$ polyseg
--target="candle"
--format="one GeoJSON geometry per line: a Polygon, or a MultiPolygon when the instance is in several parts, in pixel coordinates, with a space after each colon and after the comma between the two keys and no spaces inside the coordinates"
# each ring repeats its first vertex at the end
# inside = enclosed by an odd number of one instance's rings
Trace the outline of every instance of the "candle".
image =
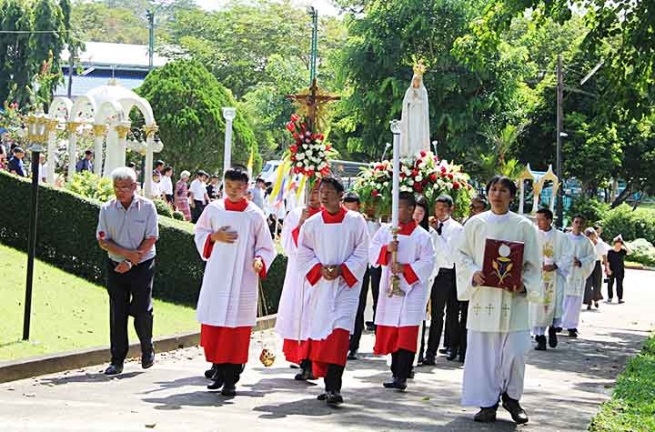
{"type": "Polygon", "coordinates": [[[395,120],[391,122],[391,129],[394,135],[393,140],[393,169],[392,192],[392,228],[399,228],[399,218],[398,214],[399,210],[399,176],[400,172],[399,161],[400,129],[400,121],[395,120]]]}

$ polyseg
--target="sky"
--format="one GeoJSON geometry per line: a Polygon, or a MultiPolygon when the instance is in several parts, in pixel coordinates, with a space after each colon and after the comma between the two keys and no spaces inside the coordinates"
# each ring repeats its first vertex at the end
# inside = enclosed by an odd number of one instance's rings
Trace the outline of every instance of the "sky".
{"type": "MultiPolygon", "coordinates": [[[[298,5],[298,7],[304,7],[311,5],[317,9],[320,15],[331,15],[333,16],[338,14],[337,8],[333,5],[331,0],[291,0],[292,3],[298,5]]],[[[227,0],[195,0],[199,7],[208,10],[214,10],[220,8],[223,4],[227,3],[227,0]]]]}

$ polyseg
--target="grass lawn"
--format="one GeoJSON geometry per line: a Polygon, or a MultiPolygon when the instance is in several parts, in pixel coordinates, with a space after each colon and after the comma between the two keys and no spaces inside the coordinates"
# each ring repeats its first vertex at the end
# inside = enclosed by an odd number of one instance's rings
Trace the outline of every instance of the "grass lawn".
{"type": "MultiPolygon", "coordinates": [[[[108,297],[104,287],[96,285],[37,260],[35,264],[30,341],[26,342],[21,341],[23,321],[27,254],[0,244],[0,361],[16,359],[83,348],[109,345],[109,330],[108,297]]],[[[155,300],[154,311],[154,336],[170,335],[199,329],[193,309],[155,300]]],[[[138,341],[130,321],[130,342],[138,341]]]]}
{"type": "Polygon", "coordinates": [[[655,431],[655,336],[651,336],[646,342],[641,353],[629,361],[624,372],[619,376],[613,394],[612,399],[603,405],[600,411],[593,420],[590,428],[590,432],[651,432],[655,431]]]}

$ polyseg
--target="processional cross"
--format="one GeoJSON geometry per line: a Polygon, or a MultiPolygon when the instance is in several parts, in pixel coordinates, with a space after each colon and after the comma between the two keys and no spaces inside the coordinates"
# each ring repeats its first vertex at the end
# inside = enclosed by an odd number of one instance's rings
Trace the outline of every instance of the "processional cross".
{"type": "Polygon", "coordinates": [[[298,113],[306,118],[308,129],[314,132],[318,132],[318,129],[323,129],[324,125],[324,107],[329,102],[341,100],[339,96],[324,94],[318,86],[316,78],[314,78],[311,85],[308,90],[295,95],[287,95],[286,99],[295,101],[299,108],[298,113]]]}

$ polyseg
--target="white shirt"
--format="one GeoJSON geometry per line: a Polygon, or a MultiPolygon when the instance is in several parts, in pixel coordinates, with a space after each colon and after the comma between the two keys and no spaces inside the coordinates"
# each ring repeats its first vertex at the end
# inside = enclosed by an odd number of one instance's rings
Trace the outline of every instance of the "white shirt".
{"type": "Polygon", "coordinates": [[[192,193],[193,200],[198,201],[202,201],[204,205],[206,203],[205,198],[205,194],[207,193],[206,188],[206,184],[198,179],[194,179],[191,183],[189,191],[192,193]]]}
{"type": "Polygon", "coordinates": [[[462,225],[453,219],[449,217],[446,221],[442,222],[441,238],[445,241],[434,244],[437,252],[437,259],[436,264],[437,268],[453,269],[455,262],[455,255],[453,251],[455,246],[460,239],[464,231],[464,229],[462,225]]]}
{"type": "Polygon", "coordinates": [[[167,195],[173,195],[173,187],[171,178],[165,175],[162,175],[160,181],[160,188],[163,193],[167,195]]]}
{"type": "Polygon", "coordinates": [[[153,181],[151,185],[151,189],[150,196],[147,198],[154,199],[161,199],[162,195],[161,183],[159,182],[155,182],[153,181]]]}
{"type": "Polygon", "coordinates": [[[602,262],[603,258],[603,256],[607,256],[607,252],[610,248],[609,247],[603,240],[599,239],[595,245],[595,248],[597,260],[602,262]]]}

